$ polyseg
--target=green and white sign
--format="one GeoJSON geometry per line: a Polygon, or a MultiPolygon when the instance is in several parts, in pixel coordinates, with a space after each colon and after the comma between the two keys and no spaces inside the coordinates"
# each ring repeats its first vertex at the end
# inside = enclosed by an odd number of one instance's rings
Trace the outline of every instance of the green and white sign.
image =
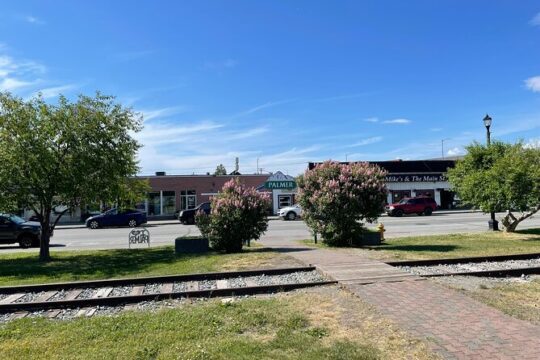
{"type": "Polygon", "coordinates": [[[294,177],[284,174],[278,171],[267,179],[264,185],[265,188],[270,190],[279,189],[295,189],[297,186],[294,177]]]}

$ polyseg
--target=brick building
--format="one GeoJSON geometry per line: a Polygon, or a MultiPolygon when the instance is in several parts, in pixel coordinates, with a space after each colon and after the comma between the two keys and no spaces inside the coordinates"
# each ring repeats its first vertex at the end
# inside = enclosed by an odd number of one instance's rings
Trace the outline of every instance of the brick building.
{"type": "Polygon", "coordinates": [[[236,176],[230,175],[167,175],[163,172],[159,172],[152,176],[141,176],[139,178],[148,180],[152,189],[148,194],[146,201],[138,206],[139,210],[145,211],[149,217],[157,218],[160,217],[171,217],[179,210],[194,208],[201,203],[209,201],[210,196],[218,193],[225,183],[234,177],[239,177],[242,182],[248,186],[258,188],[265,183],[269,176],[256,174],[252,175],[240,175],[236,176]]]}

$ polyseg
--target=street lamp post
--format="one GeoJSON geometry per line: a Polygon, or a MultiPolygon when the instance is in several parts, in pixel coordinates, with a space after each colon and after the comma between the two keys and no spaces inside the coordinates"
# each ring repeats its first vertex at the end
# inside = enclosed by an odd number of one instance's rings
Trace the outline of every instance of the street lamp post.
{"type": "MultiPolygon", "coordinates": [[[[487,113],[483,120],[487,133],[487,146],[489,147],[491,143],[491,137],[490,128],[492,123],[492,119],[487,113]]],[[[488,222],[488,229],[494,231],[498,231],[498,222],[495,217],[495,212],[492,211],[490,214],[490,219],[488,222]]]]}

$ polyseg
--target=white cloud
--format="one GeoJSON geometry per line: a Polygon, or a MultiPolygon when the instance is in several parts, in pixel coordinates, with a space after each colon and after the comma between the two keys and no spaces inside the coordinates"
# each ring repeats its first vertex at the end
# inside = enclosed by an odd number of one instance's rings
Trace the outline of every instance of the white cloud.
{"type": "MultiPolygon", "coordinates": [[[[46,68],[42,65],[33,61],[24,60],[20,61],[16,60],[9,56],[0,53],[0,91],[10,91],[10,92],[30,87],[39,83],[40,81],[39,76],[46,72],[46,68]]],[[[0,50],[4,50],[3,46],[0,50]]]]}
{"type": "Polygon", "coordinates": [[[269,131],[268,127],[264,126],[263,127],[259,127],[240,132],[229,136],[228,137],[229,140],[236,140],[249,138],[257,136],[268,132],[269,131]]]}
{"type": "Polygon", "coordinates": [[[176,106],[172,107],[166,107],[158,109],[136,110],[143,114],[143,118],[145,122],[154,119],[168,117],[184,112],[188,109],[184,106],[176,106]]]}
{"type": "Polygon", "coordinates": [[[349,147],[356,147],[363,146],[376,143],[382,141],[383,138],[380,136],[376,136],[374,137],[366,138],[359,141],[353,144],[348,146],[349,147]]]}
{"type": "Polygon", "coordinates": [[[453,147],[455,148],[452,148],[447,151],[447,155],[450,156],[455,156],[464,155],[465,153],[464,149],[457,147],[453,147]]]}
{"type": "Polygon", "coordinates": [[[387,120],[382,123],[389,124],[407,124],[411,123],[411,120],[403,118],[399,118],[397,119],[387,120]]]}
{"type": "Polygon", "coordinates": [[[525,83],[526,88],[534,92],[540,92],[540,76],[536,76],[529,78],[524,81],[525,83]]]}
{"type": "Polygon", "coordinates": [[[369,117],[371,118],[367,118],[362,121],[368,122],[375,123],[379,122],[379,119],[376,117],[369,117]]]}
{"type": "Polygon", "coordinates": [[[531,19],[529,23],[534,26],[540,26],[540,12],[538,13],[531,19]]]}
{"type": "Polygon", "coordinates": [[[210,122],[203,122],[193,125],[176,125],[164,123],[160,124],[146,124],[141,132],[134,136],[144,145],[149,145],[156,146],[174,143],[181,143],[184,139],[183,137],[191,136],[196,133],[207,132],[223,127],[223,125],[210,122]]]}
{"type": "Polygon", "coordinates": [[[29,15],[24,17],[24,20],[32,24],[36,24],[41,25],[39,24],[44,24],[44,21],[43,21],[38,18],[34,16],[29,15]]]}
{"type": "Polygon", "coordinates": [[[39,93],[41,93],[41,94],[44,99],[53,98],[59,96],[60,94],[64,94],[78,87],[76,84],[69,84],[65,85],[46,88],[37,91],[32,95],[35,96],[39,93]]]}
{"type": "Polygon", "coordinates": [[[532,138],[527,141],[524,145],[525,148],[530,148],[532,149],[537,148],[535,149],[540,149],[540,137],[538,138],[532,138]]]}

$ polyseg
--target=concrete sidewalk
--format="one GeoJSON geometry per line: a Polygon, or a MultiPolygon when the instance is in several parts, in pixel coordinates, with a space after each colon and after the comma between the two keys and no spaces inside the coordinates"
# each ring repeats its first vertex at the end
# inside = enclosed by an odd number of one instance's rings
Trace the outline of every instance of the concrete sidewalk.
{"type": "Polygon", "coordinates": [[[342,249],[336,250],[311,248],[301,245],[283,241],[268,241],[265,245],[286,253],[306,264],[314,265],[328,276],[338,281],[343,287],[377,308],[380,313],[390,318],[413,335],[426,341],[437,352],[447,359],[538,359],[540,352],[540,326],[510,317],[497,310],[456,291],[415,276],[363,255],[353,249],[342,249]]]}

